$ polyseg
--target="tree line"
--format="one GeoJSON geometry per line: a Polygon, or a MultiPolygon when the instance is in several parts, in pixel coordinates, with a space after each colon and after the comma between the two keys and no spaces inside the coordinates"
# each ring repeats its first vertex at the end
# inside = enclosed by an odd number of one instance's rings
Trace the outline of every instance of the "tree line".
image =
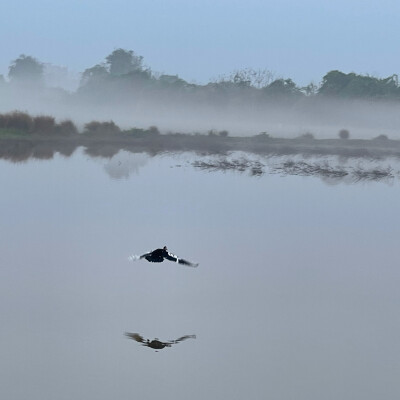
{"type": "MultiPolygon", "coordinates": [[[[400,89],[397,74],[384,78],[352,73],[346,73],[336,70],[328,72],[318,85],[311,83],[304,87],[298,86],[292,79],[277,78],[268,70],[242,69],[220,77],[204,85],[189,83],[177,75],[157,74],[144,64],[143,57],[138,55],[133,51],[120,48],[115,50],[101,62],[87,69],[82,73],[79,87],[73,95],[93,97],[106,96],[113,100],[117,99],[121,101],[148,96],[156,96],[161,100],[172,94],[176,99],[197,98],[198,100],[223,102],[230,98],[241,98],[257,102],[262,101],[275,101],[294,102],[304,98],[325,97],[341,99],[400,100],[400,89]]],[[[22,54],[10,63],[7,80],[0,74],[0,88],[20,88],[35,92],[45,89],[45,77],[44,64],[34,57],[22,54]]]]}

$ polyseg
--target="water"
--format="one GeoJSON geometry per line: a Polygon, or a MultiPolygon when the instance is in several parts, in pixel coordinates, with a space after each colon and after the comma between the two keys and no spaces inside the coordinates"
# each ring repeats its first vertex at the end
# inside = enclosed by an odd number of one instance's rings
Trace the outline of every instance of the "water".
{"type": "Polygon", "coordinates": [[[51,160],[16,163],[0,160],[0,251],[0,311],[2,326],[0,333],[0,387],[4,400],[97,399],[285,399],[394,399],[400,396],[400,345],[398,241],[400,230],[399,181],[327,185],[318,178],[274,175],[251,176],[248,172],[208,172],[193,168],[191,155],[149,157],[142,154],[121,153],[111,160],[90,158],[80,150],[68,158],[57,156],[51,160]],[[128,262],[129,254],[140,254],[165,245],[177,255],[200,264],[198,268],[189,268],[169,262],[154,264],[143,261],[128,262]],[[174,340],[186,335],[196,335],[196,339],[186,340],[156,352],[126,337],[125,332],[139,333],[145,339],[174,340]]]}

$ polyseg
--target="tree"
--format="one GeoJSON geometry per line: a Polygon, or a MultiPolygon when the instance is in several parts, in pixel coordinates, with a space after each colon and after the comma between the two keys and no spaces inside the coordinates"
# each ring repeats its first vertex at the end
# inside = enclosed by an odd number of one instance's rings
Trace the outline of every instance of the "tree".
{"type": "Polygon", "coordinates": [[[109,67],[109,71],[110,75],[115,76],[125,75],[131,72],[143,70],[143,56],[137,56],[132,50],[128,51],[120,48],[113,51],[110,55],[106,57],[106,63],[109,67]]]}
{"type": "Polygon", "coordinates": [[[269,96],[286,97],[298,97],[303,95],[299,88],[297,88],[296,84],[290,79],[277,79],[262,90],[269,96]]]}
{"type": "Polygon", "coordinates": [[[17,59],[13,60],[10,66],[8,75],[11,81],[23,84],[34,85],[43,85],[43,71],[44,69],[43,64],[33,57],[22,54],[17,59]]]}
{"type": "Polygon", "coordinates": [[[223,75],[218,78],[214,83],[232,83],[238,86],[247,87],[254,87],[259,89],[268,86],[272,82],[274,78],[274,73],[266,69],[258,69],[246,68],[244,69],[236,70],[227,75],[223,75]]]}
{"type": "Polygon", "coordinates": [[[398,84],[398,79],[397,75],[393,75],[387,78],[381,79],[367,75],[365,76],[352,73],[346,74],[337,70],[335,71],[331,71],[324,76],[323,79],[322,84],[318,92],[320,94],[339,97],[352,98],[400,98],[400,90],[398,84]]]}
{"type": "Polygon", "coordinates": [[[338,134],[340,139],[349,139],[350,135],[349,131],[346,129],[341,129],[338,134]]]}
{"type": "Polygon", "coordinates": [[[323,78],[322,84],[319,90],[319,94],[330,95],[338,95],[349,83],[355,74],[346,74],[337,70],[328,72],[323,78]]]}
{"type": "Polygon", "coordinates": [[[81,80],[80,85],[81,86],[96,84],[97,84],[105,80],[108,76],[108,71],[105,65],[103,64],[98,64],[93,67],[87,69],[83,72],[81,80]]]}

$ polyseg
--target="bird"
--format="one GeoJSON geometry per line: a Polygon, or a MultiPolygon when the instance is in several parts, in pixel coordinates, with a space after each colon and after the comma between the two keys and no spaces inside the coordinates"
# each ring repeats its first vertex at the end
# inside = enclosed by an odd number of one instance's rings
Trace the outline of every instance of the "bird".
{"type": "Polygon", "coordinates": [[[164,248],[159,248],[152,251],[148,253],[146,253],[140,256],[139,259],[141,259],[145,258],[147,261],[157,263],[163,262],[164,260],[165,259],[184,265],[191,267],[196,267],[200,264],[196,263],[192,263],[184,259],[180,258],[173,254],[168,252],[168,250],[166,246],[162,247],[164,248]]]}
{"type": "Polygon", "coordinates": [[[149,339],[144,339],[140,334],[136,333],[125,332],[125,336],[129,338],[134,340],[140,343],[144,346],[146,346],[156,350],[157,351],[162,349],[166,347],[170,347],[173,345],[171,344],[176,344],[182,341],[190,338],[195,339],[197,335],[186,335],[179,338],[175,340],[167,341],[163,342],[156,338],[150,341],[149,339]]]}

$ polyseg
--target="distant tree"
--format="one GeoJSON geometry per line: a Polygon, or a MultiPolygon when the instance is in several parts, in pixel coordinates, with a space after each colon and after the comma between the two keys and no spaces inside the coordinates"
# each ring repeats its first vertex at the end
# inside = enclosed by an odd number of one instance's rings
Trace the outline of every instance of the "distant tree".
{"type": "Polygon", "coordinates": [[[302,88],[301,87],[301,91],[307,95],[308,96],[312,96],[317,94],[318,92],[318,87],[315,83],[311,82],[308,85],[302,88]]]}
{"type": "Polygon", "coordinates": [[[274,73],[266,69],[258,69],[246,68],[244,69],[236,70],[226,75],[222,75],[213,83],[232,83],[238,86],[245,87],[254,87],[259,89],[268,86],[274,79],[274,73]]]}
{"type": "Polygon", "coordinates": [[[150,126],[148,129],[148,133],[152,135],[159,135],[160,133],[160,132],[157,126],[150,126]]]}
{"type": "Polygon", "coordinates": [[[84,133],[89,134],[105,135],[114,134],[120,133],[120,128],[112,121],[106,122],[92,121],[90,122],[85,124],[84,129],[84,133]]]}
{"type": "Polygon", "coordinates": [[[350,135],[349,131],[346,129],[341,129],[338,134],[340,139],[349,139],[350,135]]]}
{"type": "Polygon", "coordinates": [[[143,56],[138,56],[131,50],[125,50],[120,48],[113,51],[110,55],[106,57],[106,62],[109,68],[110,75],[115,76],[125,75],[134,71],[143,71],[143,56]]]}
{"type": "Polygon", "coordinates": [[[379,135],[377,137],[373,138],[373,140],[378,141],[385,141],[389,140],[387,135],[383,134],[379,135]]]}
{"type": "Polygon", "coordinates": [[[31,133],[33,126],[33,121],[32,117],[28,114],[23,112],[16,111],[0,115],[0,128],[4,128],[13,129],[27,133],[31,133]]]}
{"type": "Polygon", "coordinates": [[[108,76],[108,71],[105,65],[103,64],[98,64],[93,67],[87,69],[83,72],[81,80],[80,86],[89,85],[95,85],[100,83],[104,81],[108,76]]]}
{"type": "Polygon", "coordinates": [[[223,131],[219,131],[219,136],[222,137],[228,137],[229,133],[227,130],[221,130],[223,131]]]}
{"type": "Polygon", "coordinates": [[[305,140],[313,140],[315,139],[314,134],[311,133],[311,132],[307,132],[303,134],[298,137],[298,139],[305,140]]]}
{"type": "Polygon", "coordinates": [[[346,74],[337,70],[335,70],[327,73],[323,78],[321,86],[318,92],[319,94],[330,95],[337,95],[348,85],[352,78],[352,74],[346,74]]]}
{"type": "Polygon", "coordinates": [[[10,66],[8,75],[11,81],[23,84],[34,85],[43,85],[43,71],[44,69],[43,64],[33,57],[22,54],[18,58],[14,60],[10,66]]]}
{"type": "Polygon", "coordinates": [[[33,118],[33,132],[43,134],[47,134],[53,132],[55,128],[55,121],[54,117],[48,116],[38,116],[33,118]]]}
{"type": "Polygon", "coordinates": [[[304,96],[303,94],[293,81],[290,79],[277,79],[269,85],[263,89],[264,93],[269,96],[274,97],[287,97],[285,98],[304,96]]]}
{"type": "Polygon", "coordinates": [[[381,79],[375,77],[359,75],[352,73],[346,74],[336,70],[335,71],[331,71],[324,76],[321,86],[318,92],[319,94],[339,97],[354,98],[400,98],[400,90],[398,84],[398,79],[397,75],[393,75],[387,78],[381,79]]]}
{"type": "Polygon", "coordinates": [[[158,81],[162,86],[171,87],[184,87],[188,85],[188,83],[177,75],[167,75],[163,74],[159,76],[158,81]]]}
{"type": "Polygon", "coordinates": [[[77,129],[75,124],[70,120],[64,120],[57,124],[55,128],[55,132],[58,134],[66,136],[69,135],[74,135],[78,134],[78,129],[77,129]]]}

